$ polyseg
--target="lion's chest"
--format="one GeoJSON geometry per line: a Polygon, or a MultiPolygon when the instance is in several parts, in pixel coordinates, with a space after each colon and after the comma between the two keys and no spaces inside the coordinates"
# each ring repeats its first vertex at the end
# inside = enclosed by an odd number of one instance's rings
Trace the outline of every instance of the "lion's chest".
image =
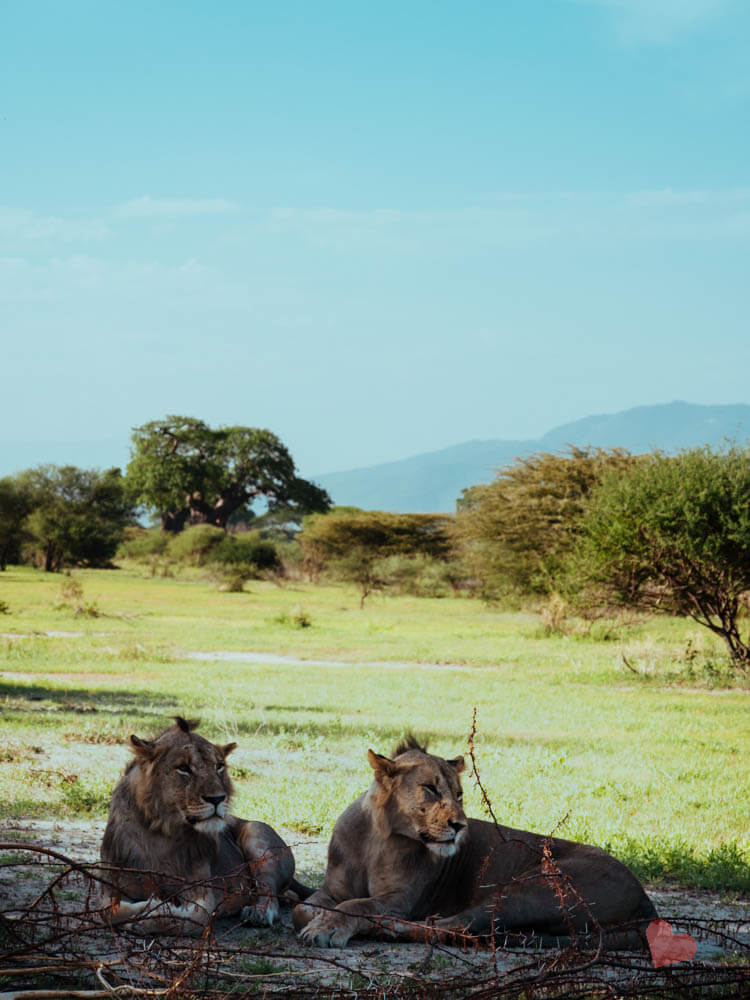
{"type": "Polygon", "coordinates": [[[214,875],[225,876],[235,872],[246,866],[246,859],[231,829],[225,828],[218,839],[216,853],[212,866],[214,875]]]}
{"type": "Polygon", "coordinates": [[[431,880],[426,884],[416,906],[420,911],[418,920],[434,914],[454,913],[465,908],[470,904],[474,888],[474,880],[466,862],[466,857],[460,854],[447,859],[437,859],[431,880]]]}
{"type": "Polygon", "coordinates": [[[390,856],[385,864],[371,868],[367,889],[370,896],[397,895],[406,903],[404,915],[409,919],[422,920],[432,915],[456,912],[470,905],[474,887],[474,880],[465,859],[460,854],[449,858],[434,857],[419,845],[412,850],[403,852],[396,858],[390,856]]]}
{"type": "Polygon", "coordinates": [[[249,895],[252,879],[240,849],[232,834],[227,830],[208,846],[201,840],[187,843],[183,852],[175,851],[173,844],[171,856],[165,852],[160,871],[158,894],[164,897],[173,894],[179,897],[189,898],[211,892],[216,900],[249,895]]]}

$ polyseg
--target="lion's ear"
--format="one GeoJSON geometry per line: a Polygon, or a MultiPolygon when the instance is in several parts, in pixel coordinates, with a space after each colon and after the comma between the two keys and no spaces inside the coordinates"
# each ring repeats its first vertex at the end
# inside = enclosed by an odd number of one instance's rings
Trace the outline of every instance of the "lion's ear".
{"type": "Polygon", "coordinates": [[[195,730],[200,724],[200,719],[186,719],[180,716],[175,716],[174,718],[177,726],[181,731],[188,734],[195,730]]]}
{"type": "Polygon", "coordinates": [[[235,750],[237,746],[237,742],[231,742],[219,748],[225,758],[227,756],[235,750]]]}
{"type": "Polygon", "coordinates": [[[465,769],[465,761],[463,756],[458,756],[456,759],[447,760],[447,763],[454,768],[460,775],[465,769]]]}
{"type": "Polygon", "coordinates": [[[136,757],[144,761],[152,761],[155,757],[157,753],[157,748],[154,742],[141,739],[135,735],[130,735],[130,742],[131,748],[136,757]]]}
{"type": "Polygon", "coordinates": [[[379,781],[387,777],[389,778],[394,776],[398,768],[397,764],[389,758],[375,753],[372,749],[368,749],[367,755],[369,763],[375,774],[375,778],[379,781]]]}

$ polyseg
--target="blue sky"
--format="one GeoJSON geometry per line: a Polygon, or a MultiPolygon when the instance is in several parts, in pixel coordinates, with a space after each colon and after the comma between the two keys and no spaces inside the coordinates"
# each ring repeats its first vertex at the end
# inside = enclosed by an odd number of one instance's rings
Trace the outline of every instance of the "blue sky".
{"type": "Polygon", "coordinates": [[[475,438],[529,438],[578,417],[678,399],[701,403],[749,403],[750,225],[750,7],[741,0],[560,0],[320,2],[26,2],[0,5],[0,322],[3,330],[0,475],[44,460],[104,465],[126,462],[131,427],[172,412],[199,417],[210,423],[267,426],[282,437],[305,475],[391,460],[475,438]]]}

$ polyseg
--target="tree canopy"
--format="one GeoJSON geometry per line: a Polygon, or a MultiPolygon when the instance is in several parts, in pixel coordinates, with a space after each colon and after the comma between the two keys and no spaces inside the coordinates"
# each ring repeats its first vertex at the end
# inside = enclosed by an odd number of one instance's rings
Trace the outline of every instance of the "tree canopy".
{"type": "Polygon", "coordinates": [[[152,421],[134,429],[132,457],[127,470],[128,482],[135,498],[141,503],[158,511],[164,531],[180,531],[188,524],[209,524],[225,529],[231,515],[260,497],[265,497],[270,509],[286,508],[290,520],[300,520],[307,513],[327,510],[330,505],[328,494],[320,487],[297,476],[292,457],[279,438],[268,430],[238,426],[213,428],[193,417],[169,416],[162,420],[152,421]]]}
{"type": "Polygon", "coordinates": [[[511,465],[499,470],[495,482],[466,489],[458,503],[455,537],[467,560],[490,585],[536,593],[548,593],[559,585],[566,558],[573,548],[578,522],[593,490],[607,470],[621,471],[633,465],[634,456],[622,449],[609,450],[571,447],[568,454],[539,453],[518,459],[511,465]]]}
{"type": "Polygon", "coordinates": [[[689,450],[673,457],[657,453],[644,457],[623,476],[607,475],[594,492],[581,523],[580,562],[591,582],[603,587],[618,601],[648,609],[669,611],[688,615],[723,639],[735,664],[746,671],[750,666],[750,644],[739,632],[743,600],[750,589],[750,450],[732,446],[718,453],[707,448],[689,450]]]}
{"type": "Polygon", "coordinates": [[[450,552],[451,544],[447,529],[452,519],[449,515],[431,514],[402,514],[337,507],[324,515],[316,515],[306,518],[300,541],[306,551],[316,550],[324,559],[333,559],[344,556],[355,548],[366,550],[376,559],[395,555],[411,555],[422,554],[444,559],[450,552]]]}
{"type": "Polygon", "coordinates": [[[437,514],[401,514],[362,510],[350,507],[339,507],[323,515],[314,515],[305,519],[300,540],[308,571],[314,579],[325,566],[331,566],[339,577],[355,583],[360,587],[361,606],[368,594],[382,585],[378,572],[378,562],[393,556],[423,556],[438,559],[447,559],[451,549],[451,543],[448,533],[449,516],[437,514]]]}
{"type": "Polygon", "coordinates": [[[29,499],[30,512],[23,523],[39,553],[39,560],[47,571],[59,570],[65,564],[97,566],[106,564],[114,555],[126,525],[132,523],[133,511],[120,470],[115,468],[103,472],[68,466],[47,465],[28,470],[18,477],[19,486],[29,499]]]}

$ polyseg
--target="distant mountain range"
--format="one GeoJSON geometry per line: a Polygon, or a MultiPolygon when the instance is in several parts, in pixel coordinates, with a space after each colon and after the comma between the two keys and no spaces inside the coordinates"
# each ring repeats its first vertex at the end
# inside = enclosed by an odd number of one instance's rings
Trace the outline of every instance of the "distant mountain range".
{"type": "Polygon", "coordinates": [[[727,440],[745,444],[750,436],[750,404],[706,406],[678,401],[668,404],[638,407],[613,414],[592,416],[554,428],[537,440],[498,440],[472,441],[398,461],[357,469],[314,476],[314,480],[326,488],[337,505],[352,505],[366,509],[405,512],[453,512],[462,489],[480,483],[491,482],[497,469],[533,452],[565,450],[568,445],[625,448],[636,454],[658,449],[669,453],[706,444],[718,445],[727,440]]]}

